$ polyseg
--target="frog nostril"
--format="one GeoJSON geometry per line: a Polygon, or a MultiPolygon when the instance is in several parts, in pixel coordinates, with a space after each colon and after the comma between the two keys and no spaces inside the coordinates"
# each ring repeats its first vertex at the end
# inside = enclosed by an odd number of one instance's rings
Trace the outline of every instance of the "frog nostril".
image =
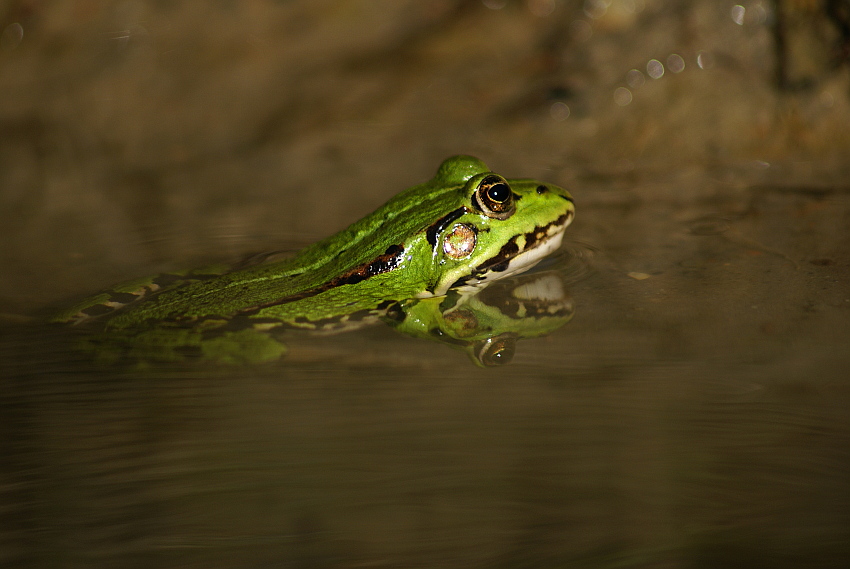
{"type": "Polygon", "coordinates": [[[548,191],[548,187],[544,185],[539,185],[536,189],[537,194],[540,195],[544,194],[548,191]]]}

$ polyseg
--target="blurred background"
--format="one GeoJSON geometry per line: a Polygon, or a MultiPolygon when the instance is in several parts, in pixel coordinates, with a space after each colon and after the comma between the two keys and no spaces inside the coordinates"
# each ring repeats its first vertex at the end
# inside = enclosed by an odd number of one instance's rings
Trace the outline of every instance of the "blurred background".
{"type": "Polygon", "coordinates": [[[237,255],[281,240],[309,243],[364,215],[399,190],[429,178],[443,157],[461,152],[476,155],[501,174],[547,179],[577,191],[585,216],[598,200],[694,200],[750,184],[846,185],[850,137],[848,103],[849,10],[845,1],[801,0],[747,2],[651,0],[519,0],[168,2],[66,0],[61,2],[6,1],[0,9],[0,181],[3,216],[0,303],[27,309],[172,262],[210,254],[237,255]],[[671,183],[670,193],[634,192],[636,180],[671,183]]]}
{"type": "Polygon", "coordinates": [[[850,556],[850,161],[850,1],[834,0],[367,0],[187,1],[7,0],[0,3],[0,310],[2,314],[0,566],[17,567],[840,567],[850,556]],[[404,188],[429,179],[445,156],[472,153],[506,177],[535,177],[570,189],[578,209],[564,249],[588,266],[570,284],[577,317],[561,331],[524,346],[511,367],[481,371],[450,350],[377,330],[320,345],[304,339],[294,363],[256,370],[133,372],[82,369],[30,317],[121,280],[272,249],[296,249],[352,223],[404,188]]]}

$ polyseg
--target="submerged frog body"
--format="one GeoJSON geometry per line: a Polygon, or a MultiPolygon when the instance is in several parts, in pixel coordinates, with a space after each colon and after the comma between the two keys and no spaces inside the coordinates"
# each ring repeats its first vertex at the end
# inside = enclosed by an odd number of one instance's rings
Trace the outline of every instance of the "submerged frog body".
{"type": "Polygon", "coordinates": [[[179,327],[185,330],[244,329],[266,330],[282,326],[312,329],[331,329],[345,326],[349,322],[380,316],[392,305],[405,300],[445,295],[450,290],[470,290],[482,287],[490,281],[527,270],[560,246],[564,230],[574,217],[573,199],[564,188],[530,179],[507,179],[492,172],[479,159],[458,155],[443,162],[432,180],[405,190],[371,214],[334,235],[305,248],[292,258],[274,262],[258,258],[235,269],[216,267],[143,279],[121,285],[87,300],[57,316],[56,321],[79,323],[96,318],[105,321],[105,331],[144,330],[179,327]]]}

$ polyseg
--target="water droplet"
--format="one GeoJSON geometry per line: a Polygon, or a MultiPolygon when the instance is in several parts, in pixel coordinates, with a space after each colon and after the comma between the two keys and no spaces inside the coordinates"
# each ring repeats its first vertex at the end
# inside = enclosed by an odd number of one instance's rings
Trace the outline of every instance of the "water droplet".
{"type": "Polygon", "coordinates": [[[570,33],[576,42],[584,42],[590,39],[593,33],[593,29],[590,23],[582,19],[572,21],[569,27],[570,33]]]}
{"type": "Polygon", "coordinates": [[[679,55],[674,53],[668,56],[666,63],[667,63],[667,67],[673,74],[679,73],[684,70],[685,66],[685,62],[683,58],[679,55]]]}
{"type": "Polygon", "coordinates": [[[630,87],[635,88],[642,86],[645,82],[645,78],[643,74],[639,69],[633,69],[626,73],[626,81],[630,87]]]}
{"type": "Polygon", "coordinates": [[[560,122],[566,120],[570,115],[570,110],[569,106],[562,102],[558,101],[553,103],[550,107],[550,114],[553,119],[560,122]]]}
{"type": "Polygon", "coordinates": [[[22,40],[24,31],[22,25],[16,22],[11,24],[7,25],[0,36],[0,48],[5,50],[12,51],[18,47],[22,40]]]}
{"type": "Polygon", "coordinates": [[[767,23],[769,14],[767,9],[763,5],[759,3],[752,7],[755,23],[759,25],[763,25],[767,23]]]}
{"type": "Polygon", "coordinates": [[[709,52],[705,51],[699,51],[697,55],[697,63],[700,69],[708,69],[714,66],[714,59],[713,55],[709,52]]]}
{"type": "Polygon", "coordinates": [[[610,5],[610,0],[584,0],[583,10],[584,12],[590,19],[598,19],[605,15],[610,5]]]}
{"type": "Polygon", "coordinates": [[[745,7],[741,5],[736,5],[731,8],[730,13],[731,18],[735,23],[739,25],[743,25],[746,11],[745,7]]]}
{"type": "Polygon", "coordinates": [[[553,13],[556,7],[555,0],[527,0],[527,5],[530,12],[537,17],[547,17],[553,13]]]}
{"type": "Polygon", "coordinates": [[[647,64],[647,73],[651,78],[656,79],[661,78],[664,74],[664,67],[662,63],[655,59],[651,59],[647,64]]]}
{"type": "Polygon", "coordinates": [[[629,105],[632,102],[633,98],[632,94],[630,90],[624,87],[618,87],[614,92],[614,99],[616,104],[622,107],[629,105]]]}

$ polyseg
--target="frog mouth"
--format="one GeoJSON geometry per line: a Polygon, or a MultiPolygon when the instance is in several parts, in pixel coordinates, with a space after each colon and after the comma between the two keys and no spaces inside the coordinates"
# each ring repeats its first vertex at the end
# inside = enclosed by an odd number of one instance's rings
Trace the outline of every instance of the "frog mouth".
{"type": "Polygon", "coordinates": [[[573,210],[569,210],[550,223],[523,234],[516,235],[503,245],[498,253],[475,267],[469,274],[458,279],[446,289],[461,288],[479,288],[492,281],[525,271],[531,268],[548,255],[560,247],[566,227],[571,221],[574,214],[573,210]]]}

